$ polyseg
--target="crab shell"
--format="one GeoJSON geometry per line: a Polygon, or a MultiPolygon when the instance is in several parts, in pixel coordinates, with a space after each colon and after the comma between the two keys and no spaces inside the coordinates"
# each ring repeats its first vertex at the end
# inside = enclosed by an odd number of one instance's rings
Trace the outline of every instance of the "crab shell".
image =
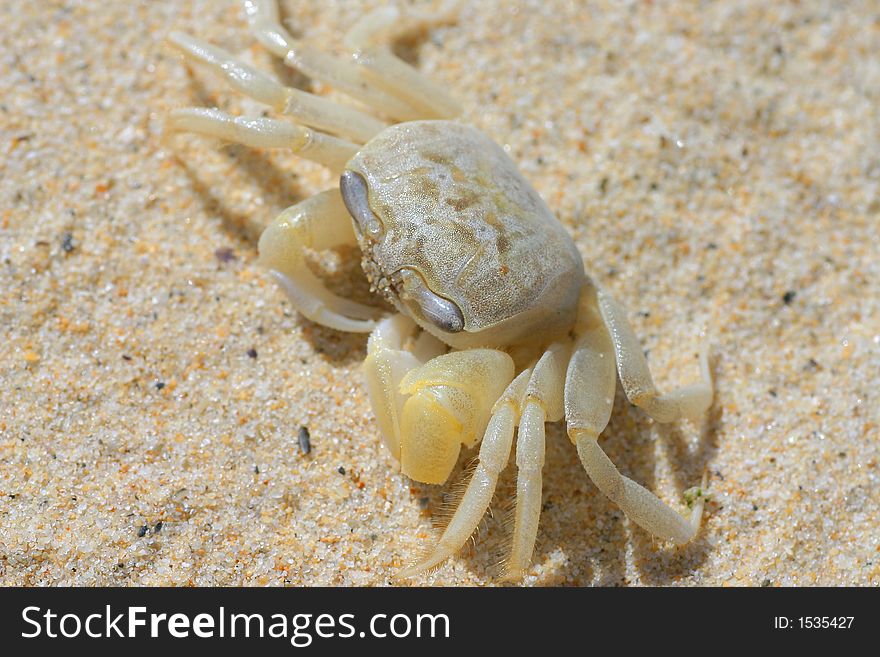
{"type": "Polygon", "coordinates": [[[580,289],[585,279],[582,258],[566,231],[502,149],[479,130],[450,121],[415,121],[390,126],[368,142],[347,164],[340,183],[363,255],[363,266],[372,286],[426,330],[454,348],[503,347],[534,342],[535,335],[544,340],[568,331],[574,321],[580,289]]]}

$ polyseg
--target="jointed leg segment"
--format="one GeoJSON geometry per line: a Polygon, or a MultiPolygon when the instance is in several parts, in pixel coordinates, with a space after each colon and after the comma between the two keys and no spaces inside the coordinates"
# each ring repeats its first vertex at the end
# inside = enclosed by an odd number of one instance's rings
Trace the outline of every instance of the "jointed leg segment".
{"type": "Polygon", "coordinates": [[[336,58],[308,46],[296,39],[281,25],[278,8],[275,0],[246,0],[246,11],[253,36],[271,52],[284,60],[286,64],[301,71],[308,76],[321,81],[373,108],[380,109],[398,121],[414,119],[413,110],[407,104],[380,90],[372,88],[363,77],[362,72],[354,63],[336,58]]]}
{"type": "Polygon", "coordinates": [[[672,422],[682,417],[692,419],[698,418],[709,406],[712,400],[712,381],[708,363],[708,355],[704,347],[701,354],[701,364],[702,382],[684,387],[662,395],[657,391],[647,363],[638,340],[627,319],[623,307],[600,289],[597,294],[598,306],[612,341],[621,383],[629,400],[659,422],[672,422]]]}
{"type": "Polygon", "coordinates": [[[165,127],[170,130],[198,133],[257,148],[286,148],[302,157],[321,164],[336,172],[341,172],[347,162],[358,150],[358,145],[285,121],[259,117],[234,117],[216,109],[202,108],[187,108],[171,111],[165,127]]]}
{"type": "Polygon", "coordinates": [[[554,343],[542,356],[534,366],[523,401],[517,441],[516,463],[518,468],[516,505],[511,554],[506,564],[505,575],[508,579],[517,579],[522,576],[530,563],[536,539],[542,503],[542,474],[545,452],[545,422],[554,422],[563,418],[563,387],[566,363],[569,355],[568,346],[554,343]]]}
{"type": "Polygon", "coordinates": [[[305,262],[305,248],[324,249],[357,244],[349,215],[343,203],[338,188],[317,194],[286,210],[274,220],[261,236],[259,246],[261,263],[270,269],[299,312],[313,321],[338,330],[354,332],[370,332],[376,327],[375,317],[380,313],[378,309],[341,298],[329,292],[311,272],[305,262]]]}
{"type": "Polygon", "coordinates": [[[356,49],[355,58],[349,61],[332,57],[295,39],[281,24],[277,3],[273,0],[247,0],[246,10],[252,31],[257,39],[269,50],[284,59],[285,63],[316,79],[320,80],[398,121],[407,121],[425,118],[451,118],[459,113],[457,104],[448,97],[442,89],[428,81],[416,71],[394,56],[386,44],[375,44],[375,36],[391,37],[395,22],[402,22],[404,27],[427,26],[433,23],[447,22],[457,14],[457,7],[449,8],[438,17],[414,13],[407,22],[393,9],[391,15],[383,10],[370,14],[353,28],[346,40],[347,45],[356,49]]]}
{"type": "MultiPolygon", "coordinates": [[[[582,305],[578,331],[579,337],[568,371],[565,394],[568,431],[587,473],[599,489],[622,509],[631,520],[656,536],[681,544],[691,541],[699,528],[703,505],[701,497],[688,519],[673,510],[647,489],[621,474],[599,446],[598,437],[609,421],[613,402],[615,383],[614,353],[623,379],[630,376],[656,395],[649,373],[646,380],[651,383],[650,390],[645,385],[646,364],[640,350],[636,358],[632,352],[634,337],[621,327],[619,309],[607,296],[600,296],[601,317],[588,298],[582,305]],[[634,362],[645,368],[636,379],[630,367],[625,374],[620,364],[634,362]],[[610,323],[608,309],[612,318],[610,323]]],[[[661,417],[667,418],[680,408],[661,401],[649,408],[662,412],[661,417]]],[[[665,397],[692,400],[696,397],[678,392],[665,397]]],[[[689,401],[684,407],[693,412],[699,408],[697,401],[689,401]]],[[[698,389],[700,405],[704,403],[706,392],[698,389]]],[[[707,397],[711,401],[711,387],[707,397]]]]}
{"type": "Polygon", "coordinates": [[[301,124],[338,134],[364,144],[388,125],[364,112],[297,89],[283,86],[270,76],[253,67],[237,60],[234,56],[223,49],[185,34],[175,32],[168,36],[169,43],[178,49],[189,61],[206,66],[213,72],[224,78],[232,88],[291,117],[301,124]]]}
{"type": "Polygon", "coordinates": [[[401,574],[408,577],[438,565],[460,548],[476,530],[492,499],[499,475],[508,462],[513,440],[514,427],[518,424],[516,462],[518,470],[516,507],[510,557],[506,561],[506,578],[516,579],[522,576],[530,562],[537,534],[542,500],[542,472],[545,448],[545,421],[558,421],[563,415],[563,385],[568,348],[561,344],[553,344],[533,366],[520,373],[510,384],[495,404],[482,443],[476,468],[459,505],[438,543],[428,555],[401,574]]]}
{"type": "Polygon", "coordinates": [[[458,13],[458,2],[452,2],[435,14],[426,14],[410,10],[403,14],[395,7],[379,8],[366,15],[347,32],[344,41],[346,46],[354,52],[356,61],[365,76],[371,83],[406,102],[425,118],[451,118],[461,114],[460,106],[440,87],[392,53],[390,45],[396,35],[415,30],[453,22],[458,13]]]}

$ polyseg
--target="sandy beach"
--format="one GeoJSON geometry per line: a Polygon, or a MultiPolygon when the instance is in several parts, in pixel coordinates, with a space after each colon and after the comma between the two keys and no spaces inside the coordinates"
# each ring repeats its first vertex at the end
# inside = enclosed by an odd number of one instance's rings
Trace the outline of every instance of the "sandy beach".
{"type": "MultiPolygon", "coordinates": [[[[436,540],[445,505],[474,451],[464,452],[452,481],[443,487],[413,483],[383,448],[361,377],[367,337],[330,330],[302,318],[256,263],[259,233],[282,209],[338,183],[324,168],[279,150],[255,150],[191,135],[163,136],[163,119],[174,107],[209,106],[253,116],[266,110],[203,70],[188,68],[164,39],[172,29],[222,46],[289,85],[341,100],[342,95],[286,67],[253,41],[239,2],[28,2],[13,0],[0,4],[0,516],[0,585],[494,585],[507,538],[504,519],[517,486],[513,461],[501,478],[493,512],[472,544],[434,573],[401,583],[394,575],[436,540]],[[310,451],[302,449],[299,427],[308,429],[310,451]]],[[[589,481],[561,424],[548,425],[541,524],[527,585],[807,586],[880,584],[880,253],[880,10],[872,2],[655,2],[483,0],[464,4],[457,24],[437,29],[402,53],[462,103],[463,117],[501,144],[572,235],[591,275],[627,307],[661,390],[695,381],[702,332],[710,341],[717,396],[704,422],[661,425],[627,402],[620,389],[601,445],[622,472],[684,510],[683,493],[708,472],[711,497],[698,538],[682,548],[659,542],[634,524],[589,481]]],[[[342,36],[358,17],[381,2],[283,1],[286,24],[301,39],[342,56],[342,36]]],[[[314,264],[333,291],[364,300],[370,295],[355,248],[316,257],[314,264]]]]}

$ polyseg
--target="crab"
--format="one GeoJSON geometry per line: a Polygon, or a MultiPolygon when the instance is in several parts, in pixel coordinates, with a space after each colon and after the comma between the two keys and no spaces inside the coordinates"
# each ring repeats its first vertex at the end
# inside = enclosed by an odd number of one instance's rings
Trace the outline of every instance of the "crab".
{"type": "Polygon", "coordinates": [[[624,308],[585,273],[583,259],[567,232],[503,150],[481,131],[454,120],[460,109],[447,93],[393,54],[389,44],[404,34],[455,21],[458,6],[452,2],[434,13],[386,8],[364,15],[344,37],[353,59],[334,58],[297,40],[282,26],[274,0],[247,0],[245,10],[254,38],[290,65],[359,101],[363,110],[283,85],[219,48],[183,34],[172,33],[168,40],[191,62],[206,65],[236,89],[294,119],[234,117],[212,108],[185,108],[170,113],[169,130],[195,132],[255,147],[287,148],[338,173],[339,187],[316,194],[281,213],[264,231],[259,242],[260,259],[300,313],[314,322],[342,331],[370,333],[364,371],[369,398],[385,445],[408,477],[427,484],[442,484],[450,477],[462,448],[480,446],[475,468],[459,504],[440,539],[399,576],[408,577],[440,566],[471,537],[490,505],[500,473],[508,465],[516,433],[516,505],[506,577],[519,580],[529,568],[539,526],[546,423],[563,420],[588,477],[635,523],[660,538],[682,545],[692,540],[700,527],[704,496],[699,488],[690,514],[681,514],[644,487],[620,473],[597,442],[611,415],[618,376],[628,400],[659,422],[699,418],[713,401],[713,385],[705,346],[700,356],[701,381],[665,394],[659,393],[624,308]],[[306,265],[305,249],[329,249],[357,244],[370,286],[398,312],[383,317],[377,307],[339,297],[328,290],[306,265]]]}

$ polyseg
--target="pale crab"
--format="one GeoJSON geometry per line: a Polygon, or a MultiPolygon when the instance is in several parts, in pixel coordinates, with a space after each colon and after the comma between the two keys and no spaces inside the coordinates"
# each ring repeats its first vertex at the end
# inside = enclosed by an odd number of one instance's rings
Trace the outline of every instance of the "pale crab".
{"type": "Polygon", "coordinates": [[[353,59],[334,58],[297,40],[282,26],[274,0],[248,0],[244,5],[254,37],[286,63],[348,95],[389,122],[364,111],[283,85],[218,48],[177,32],[169,40],[192,62],[207,65],[241,92],[288,115],[308,128],[277,119],[233,117],[214,109],[192,108],[173,111],[167,124],[171,130],[196,132],[251,146],[288,148],[341,174],[339,188],[319,193],[283,212],[264,232],[259,242],[260,258],[300,312],[314,322],[343,331],[371,333],[364,370],[369,396],[385,444],[408,477],[435,485],[446,481],[457,462],[461,446],[480,446],[477,463],[461,501],[436,546],[400,575],[405,577],[437,567],[469,540],[489,507],[501,472],[507,465],[516,431],[517,496],[507,577],[520,578],[530,565],[541,509],[546,422],[563,420],[590,480],[635,522],[656,536],[682,545],[694,538],[701,521],[703,498],[699,493],[688,518],[675,511],[644,487],[622,475],[597,443],[611,415],[617,375],[629,400],[659,422],[699,417],[711,403],[713,392],[706,350],[700,355],[702,381],[663,395],[657,391],[641,348],[622,307],[588,277],[572,239],[501,148],[480,131],[451,120],[460,110],[445,92],[394,55],[389,45],[400,34],[454,21],[458,3],[448,4],[435,14],[386,8],[365,15],[344,37],[353,59]],[[399,313],[381,318],[376,308],[338,297],[327,290],[306,265],[305,249],[327,249],[358,244],[372,289],[382,294],[399,313]]]}

